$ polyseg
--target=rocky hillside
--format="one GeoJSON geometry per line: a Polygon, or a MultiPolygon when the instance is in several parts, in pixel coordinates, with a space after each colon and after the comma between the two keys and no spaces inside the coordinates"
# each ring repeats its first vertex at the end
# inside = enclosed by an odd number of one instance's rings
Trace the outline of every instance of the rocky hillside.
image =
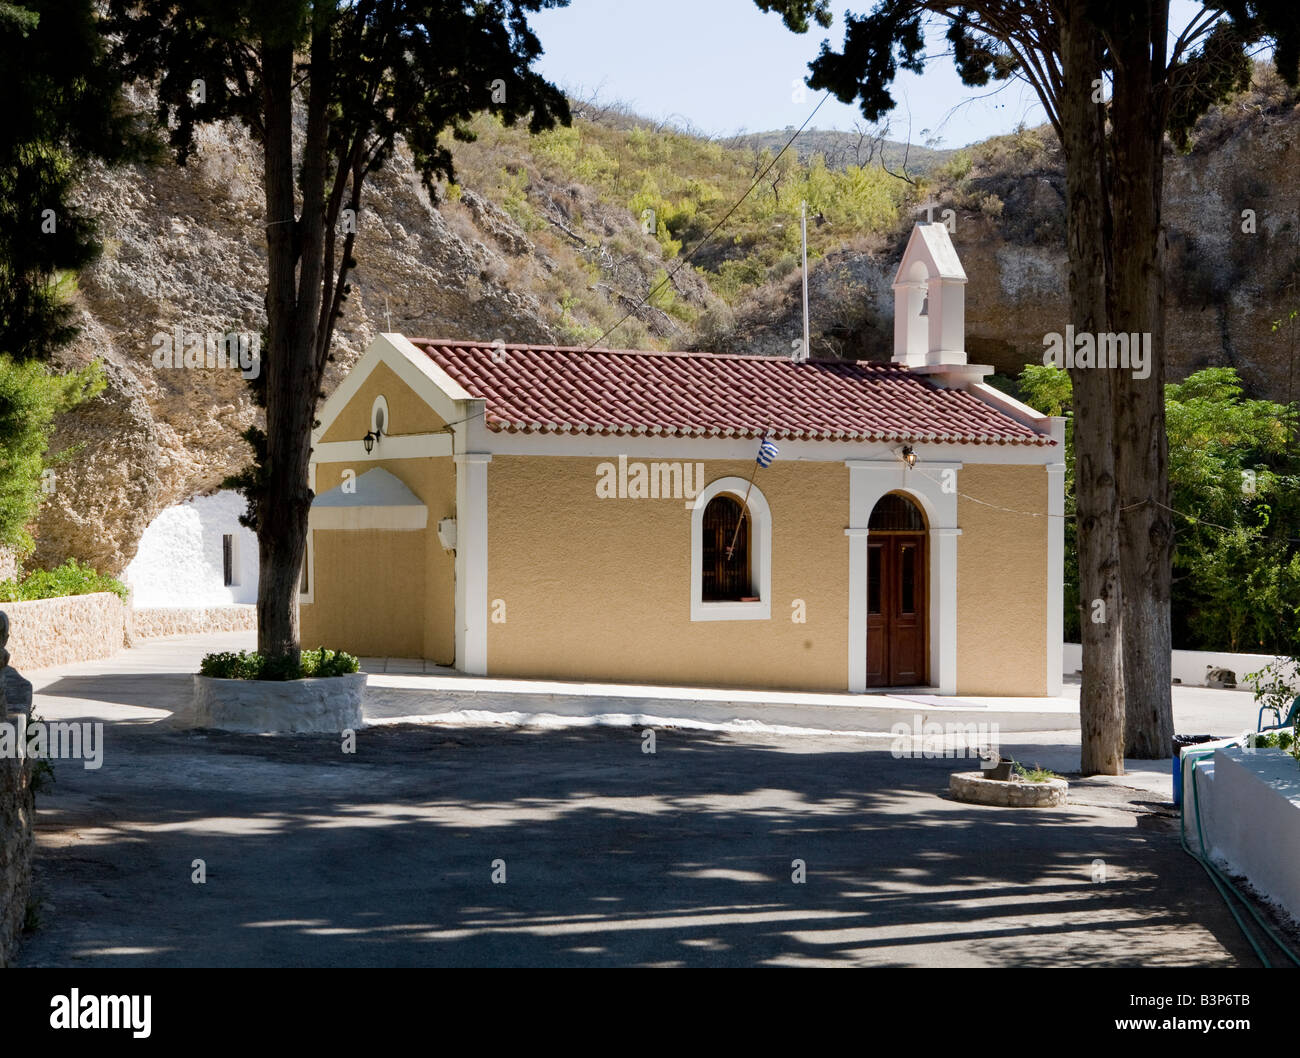
{"type": "MultiPolygon", "coordinates": [[[[70,366],[101,359],[109,382],[105,394],[60,421],[54,449],[79,446],[71,461],[56,471],[55,490],[40,512],[33,565],[56,564],[71,554],[115,574],[131,560],[142,531],[160,510],[215,487],[247,461],[248,448],[239,437],[256,413],[238,371],[154,367],[154,338],[159,332],[260,331],[266,260],[260,152],[237,127],[204,129],[199,150],[188,166],[92,172],[83,190],[100,219],[105,254],[79,278],[82,334],[62,358],[70,366]]],[[[527,185],[529,212],[541,229],[527,231],[500,205],[469,187],[452,187],[439,208],[433,208],[403,153],[368,185],[361,227],[359,262],[325,389],[331,391],[378,332],[390,329],[413,335],[547,342],[592,339],[631,310],[631,343],[683,346],[694,336],[681,319],[656,305],[637,306],[665,267],[662,248],[626,208],[611,208],[580,183],[560,186],[517,166],[527,185]],[[602,312],[579,328],[571,316],[571,287],[597,302],[602,312]]],[[[695,315],[722,304],[703,279],[688,269],[672,284],[673,297],[695,315]]]]}
{"type": "MultiPolygon", "coordinates": [[[[807,197],[830,223],[809,226],[814,260],[811,288],[815,354],[876,358],[890,353],[893,269],[920,202],[956,210],[955,241],[971,280],[967,296],[968,346],[973,358],[1009,373],[1041,359],[1043,332],[1064,327],[1063,183],[1059,155],[1047,134],[1032,129],[957,153],[912,186],[867,168],[828,169],[816,159],[775,169],[692,264],[671,275],[765,165],[763,150],[714,143],[589,108],[573,127],[534,140],[483,118],[477,143],[455,146],[459,177],[433,208],[402,153],[369,185],[360,228],[359,261],[326,388],[332,389],[378,331],[391,329],[414,335],[643,347],[690,347],[787,355],[798,336],[797,209],[807,197]]],[[[207,128],[190,166],[91,172],[83,191],[101,218],[104,257],[78,278],[83,333],[64,358],[70,365],[101,359],[109,380],[107,392],[60,422],[55,449],[77,445],[38,521],[36,565],[76,556],[111,574],[126,567],[144,528],[161,509],[213,488],[247,459],[240,433],[255,417],[238,371],[154,367],[154,336],[160,332],[259,331],[266,255],[259,153],[238,128],[207,128]]],[[[1299,303],[1295,172],[1300,170],[1296,100],[1264,76],[1255,91],[1204,119],[1194,151],[1169,159],[1167,202],[1171,262],[1170,359],[1178,376],[1211,363],[1236,365],[1255,394],[1287,399],[1295,333],[1271,324],[1299,303]],[[1241,233],[1241,210],[1255,210],[1256,233],[1241,233]]]]}
{"type": "MultiPolygon", "coordinates": [[[[1203,118],[1190,154],[1167,153],[1165,215],[1168,232],[1168,356],[1172,377],[1180,378],[1205,366],[1235,366],[1252,395],[1284,402],[1300,398],[1300,328],[1284,319],[1300,306],[1300,207],[1294,175],[1300,165],[1300,110],[1295,97],[1265,70],[1250,93],[1203,118]]],[[[954,241],[970,280],[966,295],[967,346],[972,362],[993,364],[1000,373],[1016,374],[1025,363],[1041,362],[1044,332],[1062,330],[1067,320],[1063,163],[1051,129],[1043,128],[987,141],[950,159],[912,202],[932,202],[955,211],[954,241]]],[[[862,245],[829,252],[813,271],[810,286],[815,354],[887,358],[892,340],[892,277],[913,219],[925,219],[924,210],[904,210],[896,229],[862,245]]],[[[797,275],[755,289],[735,311],[736,326],[720,347],[785,354],[801,328],[797,275]]]]}

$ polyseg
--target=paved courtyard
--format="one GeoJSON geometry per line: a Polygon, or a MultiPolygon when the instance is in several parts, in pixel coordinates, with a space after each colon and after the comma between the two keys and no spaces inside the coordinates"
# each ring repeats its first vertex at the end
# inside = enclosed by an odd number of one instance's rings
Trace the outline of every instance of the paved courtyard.
{"type": "MultiPolygon", "coordinates": [[[[229,645],[215,639],[158,641],[111,659],[33,675],[44,718],[106,718],[106,749],[101,770],[59,761],[55,787],[38,797],[40,928],[27,939],[18,963],[30,966],[643,965],[1255,966],[1255,958],[1201,869],[1178,848],[1177,819],[1168,808],[1168,761],[1152,765],[1136,777],[1078,782],[1064,808],[1021,811],[964,805],[945,798],[948,773],[970,764],[952,759],[894,759],[887,738],[656,728],[654,754],[643,753],[644,733],[633,727],[529,728],[388,723],[360,731],[354,755],[332,737],[271,737],[178,731],[165,718],[187,700],[197,654],[229,645]]],[[[1039,732],[1003,740],[1019,758],[1058,767],[1077,756],[1078,732],[1039,732]]],[[[1193,695],[1208,724],[1224,709],[1193,695]]]]}

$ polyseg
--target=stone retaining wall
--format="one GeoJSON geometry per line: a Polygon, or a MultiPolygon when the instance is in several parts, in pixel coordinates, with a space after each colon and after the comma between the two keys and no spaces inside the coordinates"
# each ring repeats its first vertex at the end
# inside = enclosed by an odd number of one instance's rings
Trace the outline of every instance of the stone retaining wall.
{"type": "Polygon", "coordinates": [[[10,664],[21,672],[92,659],[112,656],[125,645],[129,632],[130,611],[116,594],[106,592],[41,600],[2,603],[0,607],[10,616],[11,627],[8,648],[11,655],[10,664]]]}
{"type": "Polygon", "coordinates": [[[31,763],[25,759],[0,758],[0,968],[9,965],[22,932],[30,893],[34,811],[33,796],[30,786],[31,763]]]}
{"type": "Polygon", "coordinates": [[[148,638],[214,632],[256,630],[256,606],[249,604],[207,607],[156,607],[136,609],[133,614],[134,638],[148,638]]]}

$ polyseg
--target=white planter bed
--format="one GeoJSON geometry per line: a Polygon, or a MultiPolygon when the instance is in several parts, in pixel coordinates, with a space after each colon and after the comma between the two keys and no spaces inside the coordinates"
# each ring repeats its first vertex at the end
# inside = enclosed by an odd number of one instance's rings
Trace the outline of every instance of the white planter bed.
{"type": "Polygon", "coordinates": [[[238,680],[194,676],[194,711],[188,719],[191,726],[241,732],[334,733],[359,728],[362,723],[362,700],[367,674],[362,672],[341,676],[282,681],[238,680]]]}
{"type": "MultiPolygon", "coordinates": [[[[1207,853],[1233,875],[1244,875],[1255,890],[1300,921],[1300,766],[1289,753],[1274,749],[1244,750],[1238,746],[1215,750],[1211,763],[1201,767],[1196,784],[1200,800],[1200,815],[1207,853]]],[[[1187,843],[1200,852],[1193,801],[1187,801],[1187,843]]],[[[1192,795],[1190,768],[1185,796],[1192,795]]]]}

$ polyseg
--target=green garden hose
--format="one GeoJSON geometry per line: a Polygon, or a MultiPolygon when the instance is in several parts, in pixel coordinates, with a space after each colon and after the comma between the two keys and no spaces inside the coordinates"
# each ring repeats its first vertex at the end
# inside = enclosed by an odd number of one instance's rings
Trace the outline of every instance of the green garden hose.
{"type": "Polygon", "coordinates": [[[1195,817],[1201,850],[1199,854],[1188,845],[1186,833],[1186,798],[1183,799],[1180,833],[1182,848],[1204,868],[1222,897],[1242,932],[1266,968],[1273,966],[1233,904],[1229,892],[1244,906],[1269,938],[1296,966],[1300,966],[1300,959],[1265,921],[1249,900],[1241,894],[1229,878],[1212,863],[1207,855],[1199,802],[1199,766],[1204,758],[1216,751],[1212,749],[1182,752],[1182,776],[1191,762],[1193,791],[1195,801],[1195,817]]]}

